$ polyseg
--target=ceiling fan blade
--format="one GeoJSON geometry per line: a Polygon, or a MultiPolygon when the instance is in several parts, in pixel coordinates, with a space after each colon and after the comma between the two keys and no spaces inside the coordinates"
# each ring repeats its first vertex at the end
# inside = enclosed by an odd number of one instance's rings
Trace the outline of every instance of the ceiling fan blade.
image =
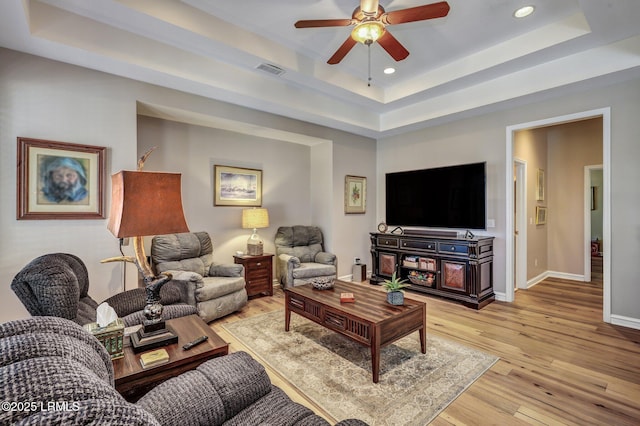
{"type": "Polygon", "coordinates": [[[329,64],[338,64],[349,52],[357,43],[354,39],[349,36],[347,39],[334,54],[327,62],[329,64]]]}
{"type": "Polygon", "coordinates": [[[381,19],[385,24],[392,25],[437,18],[443,17],[447,15],[450,9],[449,4],[445,1],[441,2],[394,11],[388,12],[382,15],[381,19]]]}
{"type": "Polygon", "coordinates": [[[380,45],[394,60],[399,61],[403,60],[409,55],[409,51],[387,30],[377,41],[380,45]]]}
{"type": "Polygon", "coordinates": [[[377,13],[379,4],[379,0],[361,0],[360,5],[360,9],[361,11],[366,13],[371,14],[377,13]]]}
{"type": "Polygon", "coordinates": [[[327,27],[348,26],[354,24],[354,19],[327,19],[325,20],[302,20],[298,21],[294,24],[296,28],[306,28],[327,27]]]}

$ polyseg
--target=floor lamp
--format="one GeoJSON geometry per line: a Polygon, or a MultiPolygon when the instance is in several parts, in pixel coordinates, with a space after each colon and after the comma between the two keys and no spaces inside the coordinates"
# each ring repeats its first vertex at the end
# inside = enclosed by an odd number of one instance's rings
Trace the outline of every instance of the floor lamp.
{"type": "Polygon", "coordinates": [[[149,264],[144,249],[143,236],[189,232],[182,207],[181,188],[181,175],[173,173],[149,172],[139,171],[120,171],[112,176],[112,201],[108,225],[109,231],[118,238],[133,238],[135,257],[125,256],[106,259],[102,262],[117,261],[127,261],[135,264],[142,276],[145,284],[146,304],[144,310],[145,320],[141,329],[130,337],[134,353],[177,342],[179,337],[167,327],[162,317],[163,306],[160,302],[160,288],[172,278],[171,274],[165,273],[155,276],[149,264]]]}

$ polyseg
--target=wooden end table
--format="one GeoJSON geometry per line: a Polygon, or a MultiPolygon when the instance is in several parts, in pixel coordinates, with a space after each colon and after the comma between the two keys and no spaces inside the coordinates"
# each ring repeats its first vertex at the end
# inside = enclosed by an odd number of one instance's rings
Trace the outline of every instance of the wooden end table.
{"type": "Polygon", "coordinates": [[[273,274],[272,272],[273,254],[265,253],[262,255],[257,255],[253,256],[247,255],[240,256],[234,255],[234,263],[241,264],[244,266],[245,280],[247,293],[249,298],[266,295],[273,296],[273,274]]]}
{"type": "Polygon", "coordinates": [[[186,371],[194,369],[201,364],[209,359],[228,354],[228,343],[221,338],[197,315],[189,316],[167,320],[167,324],[173,329],[178,336],[178,343],[164,346],[169,355],[169,362],[151,368],[143,369],[140,363],[140,355],[143,353],[135,354],[130,346],[124,348],[124,357],[113,361],[115,377],[115,387],[128,402],[135,402],[151,389],[167,379],[177,376],[186,371]],[[188,350],[184,350],[181,346],[203,335],[208,335],[208,340],[188,350]]]}
{"type": "Polygon", "coordinates": [[[414,332],[419,331],[422,354],[426,353],[426,303],[405,297],[403,306],[390,305],[386,300],[386,293],[370,288],[365,284],[356,284],[336,280],[332,290],[317,290],[310,284],[285,288],[285,330],[289,331],[291,312],[294,312],[331,330],[339,333],[371,349],[373,383],[379,383],[380,348],[414,332]],[[340,296],[342,292],[354,293],[355,303],[340,303],[340,296]]]}

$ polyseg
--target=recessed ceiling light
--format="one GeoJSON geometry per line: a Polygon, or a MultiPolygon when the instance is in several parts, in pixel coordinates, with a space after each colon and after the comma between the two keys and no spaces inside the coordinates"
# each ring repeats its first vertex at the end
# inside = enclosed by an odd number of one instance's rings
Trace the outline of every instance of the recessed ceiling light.
{"type": "Polygon", "coordinates": [[[383,72],[386,74],[391,74],[395,73],[396,69],[392,67],[389,67],[385,68],[383,72]]]}
{"type": "Polygon", "coordinates": [[[534,12],[535,8],[534,6],[528,5],[530,6],[525,6],[518,9],[513,13],[514,17],[518,18],[522,18],[526,17],[530,15],[534,12]]]}

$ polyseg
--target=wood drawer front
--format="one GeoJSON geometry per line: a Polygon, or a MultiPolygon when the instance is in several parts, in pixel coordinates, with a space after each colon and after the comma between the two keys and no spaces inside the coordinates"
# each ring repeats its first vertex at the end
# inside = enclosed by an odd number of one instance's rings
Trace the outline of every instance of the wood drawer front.
{"type": "Polygon", "coordinates": [[[406,240],[402,241],[402,248],[411,248],[423,250],[436,251],[436,242],[434,241],[407,240],[406,240]]]}
{"type": "Polygon", "coordinates": [[[399,246],[399,242],[398,238],[388,237],[378,237],[377,240],[377,245],[381,247],[389,247],[398,248],[399,246]]]}
{"type": "Polygon", "coordinates": [[[468,256],[468,246],[463,244],[459,244],[445,243],[440,242],[438,250],[440,254],[450,254],[463,255],[468,256]]]}
{"type": "Polygon", "coordinates": [[[254,272],[252,271],[270,270],[271,268],[271,261],[269,260],[263,260],[261,261],[249,261],[245,262],[245,267],[249,273],[254,272]]]}

